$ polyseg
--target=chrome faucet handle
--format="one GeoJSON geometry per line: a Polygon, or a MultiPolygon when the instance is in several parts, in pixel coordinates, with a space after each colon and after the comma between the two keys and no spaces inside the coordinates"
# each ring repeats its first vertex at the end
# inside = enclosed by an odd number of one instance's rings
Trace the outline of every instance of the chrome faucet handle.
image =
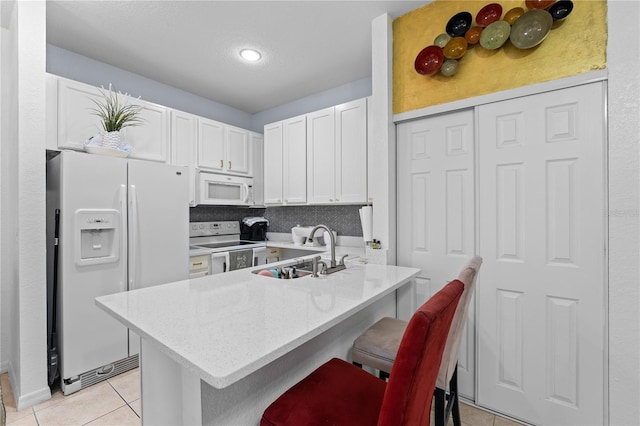
{"type": "Polygon", "coordinates": [[[340,258],[339,265],[343,265],[344,267],[345,263],[345,258],[349,255],[347,254],[344,255],[340,258]]]}

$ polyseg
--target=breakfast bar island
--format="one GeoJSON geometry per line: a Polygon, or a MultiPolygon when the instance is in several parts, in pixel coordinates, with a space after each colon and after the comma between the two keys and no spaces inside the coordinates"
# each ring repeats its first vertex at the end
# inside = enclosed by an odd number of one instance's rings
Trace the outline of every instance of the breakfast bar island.
{"type": "Polygon", "coordinates": [[[414,268],[367,264],[354,264],[339,272],[315,278],[309,276],[293,279],[279,279],[258,275],[247,269],[100,297],[95,300],[100,307],[141,337],[141,368],[142,424],[157,425],[195,424],[256,425],[266,407],[282,393],[317,367],[334,356],[350,361],[350,349],[356,337],[383,316],[396,316],[399,303],[410,304],[414,279],[420,271],[414,268]]]}

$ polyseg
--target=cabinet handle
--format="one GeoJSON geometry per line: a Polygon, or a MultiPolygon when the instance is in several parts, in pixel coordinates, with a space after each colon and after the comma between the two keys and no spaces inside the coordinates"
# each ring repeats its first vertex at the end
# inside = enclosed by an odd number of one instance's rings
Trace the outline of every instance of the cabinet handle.
{"type": "Polygon", "coordinates": [[[224,161],[222,160],[220,160],[220,168],[222,169],[224,166],[224,161]]]}
{"type": "Polygon", "coordinates": [[[232,168],[232,164],[230,160],[228,163],[228,169],[231,170],[232,168]]]}
{"type": "Polygon", "coordinates": [[[329,202],[333,202],[334,200],[333,199],[329,199],[329,202]]]}
{"type": "Polygon", "coordinates": [[[336,198],[335,201],[337,202],[341,201],[340,200],[336,198]]]}

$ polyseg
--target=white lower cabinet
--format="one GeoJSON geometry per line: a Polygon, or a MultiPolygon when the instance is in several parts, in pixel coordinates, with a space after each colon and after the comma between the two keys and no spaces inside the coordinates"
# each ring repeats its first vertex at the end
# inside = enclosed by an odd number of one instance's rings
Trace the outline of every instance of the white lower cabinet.
{"type": "Polygon", "coordinates": [[[532,424],[605,425],[606,304],[606,220],[605,103],[603,83],[593,83],[479,106],[474,110],[447,113],[398,125],[398,265],[420,267],[431,288],[423,293],[432,294],[446,281],[455,278],[464,261],[475,252],[484,258],[476,288],[476,309],[470,317],[459,356],[459,392],[482,406],[532,424]]]}

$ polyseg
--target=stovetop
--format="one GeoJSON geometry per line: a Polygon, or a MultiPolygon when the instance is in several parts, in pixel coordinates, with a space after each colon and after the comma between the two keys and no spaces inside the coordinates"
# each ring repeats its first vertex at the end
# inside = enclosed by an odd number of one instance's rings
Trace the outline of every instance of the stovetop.
{"type": "Polygon", "coordinates": [[[189,241],[191,249],[207,249],[214,253],[237,250],[257,248],[266,246],[266,241],[250,241],[240,240],[240,229],[239,222],[227,221],[221,222],[190,222],[190,237],[189,241]]]}

